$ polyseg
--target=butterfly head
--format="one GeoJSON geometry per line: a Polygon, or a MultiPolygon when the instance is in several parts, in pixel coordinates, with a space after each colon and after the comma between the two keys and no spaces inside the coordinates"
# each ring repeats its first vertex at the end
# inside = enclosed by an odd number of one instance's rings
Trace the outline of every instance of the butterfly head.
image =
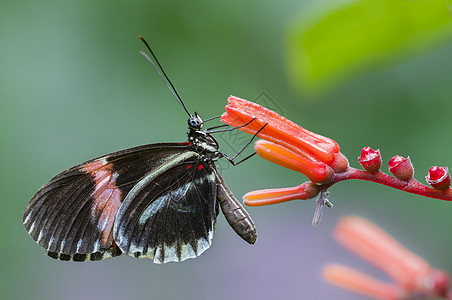
{"type": "Polygon", "coordinates": [[[195,115],[190,117],[188,120],[188,126],[190,130],[198,131],[202,128],[203,124],[203,121],[199,115],[195,112],[195,115]]]}

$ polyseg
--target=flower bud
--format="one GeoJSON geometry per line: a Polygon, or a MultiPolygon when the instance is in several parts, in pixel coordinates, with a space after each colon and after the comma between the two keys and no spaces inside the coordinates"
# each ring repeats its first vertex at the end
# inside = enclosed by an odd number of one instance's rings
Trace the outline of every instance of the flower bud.
{"type": "Polygon", "coordinates": [[[438,190],[445,190],[449,188],[451,183],[451,178],[447,167],[440,167],[434,166],[429,169],[426,179],[427,183],[431,185],[434,188],[438,190]]]}
{"type": "Polygon", "coordinates": [[[379,149],[375,150],[369,147],[363,147],[361,155],[358,159],[359,162],[365,170],[369,172],[374,173],[378,172],[380,168],[382,163],[381,159],[381,155],[379,149]]]}
{"type": "Polygon", "coordinates": [[[402,180],[408,180],[412,178],[414,173],[414,169],[409,157],[405,158],[401,156],[397,155],[396,155],[389,161],[388,166],[389,171],[396,177],[402,180]]]}

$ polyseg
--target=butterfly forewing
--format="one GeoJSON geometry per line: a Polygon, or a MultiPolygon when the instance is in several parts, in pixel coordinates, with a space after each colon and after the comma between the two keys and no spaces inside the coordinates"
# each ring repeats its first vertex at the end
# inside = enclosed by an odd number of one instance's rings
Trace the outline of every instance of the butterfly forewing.
{"type": "Polygon", "coordinates": [[[33,197],[25,209],[23,220],[25,227],[36,242],[47,250],[50,256],[64,260],[96,260],[121,254],[113,239],[113,227],[117,212],[122,202],[129,192],[141,178],[162,164],[188,149],[190,143],[166,143],[141,146],[117,152],[80,164],[57,175],[42,187],[33,197]]]}
{"type": "Polygon", "coordinates": [[[131,256],[153,258],[155,263],[163,263],[171,261],[180,261],[198,256],[210,246],[214,233],[216,218],[218,211],[216,178],[211,165],[203,161],[198,152],[186,151],[166,162],[142,178],[128,194],[118,212],[114,230],[114,237],[120,249],[131,256]]]}

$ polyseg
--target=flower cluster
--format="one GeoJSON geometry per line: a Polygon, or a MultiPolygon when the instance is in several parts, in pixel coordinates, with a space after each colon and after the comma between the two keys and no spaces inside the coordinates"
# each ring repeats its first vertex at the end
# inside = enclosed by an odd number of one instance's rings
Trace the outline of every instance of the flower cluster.
{"type": "MultiPolygon", "coordinates": [[[[409,157],[395,156],[390,159],[387,166],[392,176],[382,171],[382,157],[379,149],[375,150],[369,147],[364,147],[358,160],[363,169],[357,169],[349,166],[347,158],[341,152],[338,144],[331,139],[309,131],[268,109],[246,100],[231,96],[226,107],[226,112],[222,116],[222,121],[263,139],[256,142],[254,146],[257,154],[263,158],[286,168],[294,170],[307,176],[309,180],[295,187],[268,189],[249,192],[244,197],[244,204],[251,206],[264,206],[294,200],[307,200],[318,196],[312,225],[317,225],[321,219],[323,206],[332,206],[327,197],[329,187],[344,180],[355,179],[370,181],[415,194],[448,201],[452,200],[451,178],[447,167],[431,166],[425,180],[430,186],[422,184],[414,178],[414,169],[409,157]]],[[[335,285],[372,298],[397,300],[418,299],[425,297],[435,297],[452,300],[452,292],[449,292],[449,276],[443,271],[434,269],[424,260],[404,247],[376,225],[360,217],[347,217],[340,221],[335,231],[335,237],[342,245],[362,258],[372,263],[389,275],[393,282],[386,283],[360,272],[341,265],[333,264],[326,266],[323,273],[325,279],[335,285]]]]}
{"type": "Polygon", "coordinates": [[[365,219],[355,216],[342,218],[335,229],[334,236],[341,245],[363,259],[371,263],[385,272],[393,281],[388,284],[356,270],[337,264],[328,264],[323,270],[323,277],[329,282],[334,285],[353,292],[375,299],[401,300],[414,299],[421,299],[433,297],[444,299],[452,299],[452,294],[449,290],[449,276],[443,271],[434,269],[423,259],[404,247],[396,240],[376,225],[365,219]]]}
{"type": "MultiPolygon", "coordinates": [[[[341,153],[339,145],[331,139],[309,131],[272,111],[255,103],[233,96],[229,96],[226,111],[220,119],[231,126],[238,127],[253,120],[249,125],[241,127],[240,129],[253,135],[261,129],[257,136],[263,139],[256,142],[254,146],[257,154],[265,159],[282,166],[299,172],[307,176],[310,181],[295,187],[281,188],[260,190],[247,193],[244,197],[244,204],[251,206],[260,206],[274,204],[292,200],[304,200],[313,198],[320,194],[317,209],[321,209],[324,204],[329,204],[325,198],[325,193],[329,187],[338,182],[351,179],[357,179],[375,182],[404,191],[428,197],[451,201],[452,197],[451,180],[447,167],[431,167],[425,180],[431,187],[426,186],[414,179],[414,169],[410,159],[397,155],[390,159],[388,163],[388,168],[393,177],[381,171],[382,161],[380,151],[365,146],[358,160],[364,170],[353,168],[349,166],[347,158],[341,153]]],[[[313,224],[317,224],[318,220],[313,219],[313,224]]]]}

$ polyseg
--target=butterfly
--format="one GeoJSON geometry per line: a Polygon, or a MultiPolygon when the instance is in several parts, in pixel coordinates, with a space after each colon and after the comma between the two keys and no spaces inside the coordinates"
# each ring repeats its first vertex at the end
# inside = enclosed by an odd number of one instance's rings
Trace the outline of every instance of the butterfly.
{"type": "Polygon", "coordinates": [[[108,154],[77,165],[58,174],[38,190],[25,208],[23,219],[24,226],[32,238],[45,249],[50,257],[65,261],[95,261],[126,254],[139,258],[150,258],[156,263],[176,262],[197,257],[210,247],[215,230],[216,220],[220,207],[229,224],[240,237],[252,245],[258,239],[254,222],[227,186],[215,166],[217,160],[224,157],[234,163],[227,155],[219,151],[219,144],[211,133],[220,131],[202,130],[203,120],[198,114],[190,114],[146,41],[140,36],[154,59],[141,52],[153,66],[163,81],[188,114],[188,141],[181,143],[159,143],[140,146],[108,154]]]}

